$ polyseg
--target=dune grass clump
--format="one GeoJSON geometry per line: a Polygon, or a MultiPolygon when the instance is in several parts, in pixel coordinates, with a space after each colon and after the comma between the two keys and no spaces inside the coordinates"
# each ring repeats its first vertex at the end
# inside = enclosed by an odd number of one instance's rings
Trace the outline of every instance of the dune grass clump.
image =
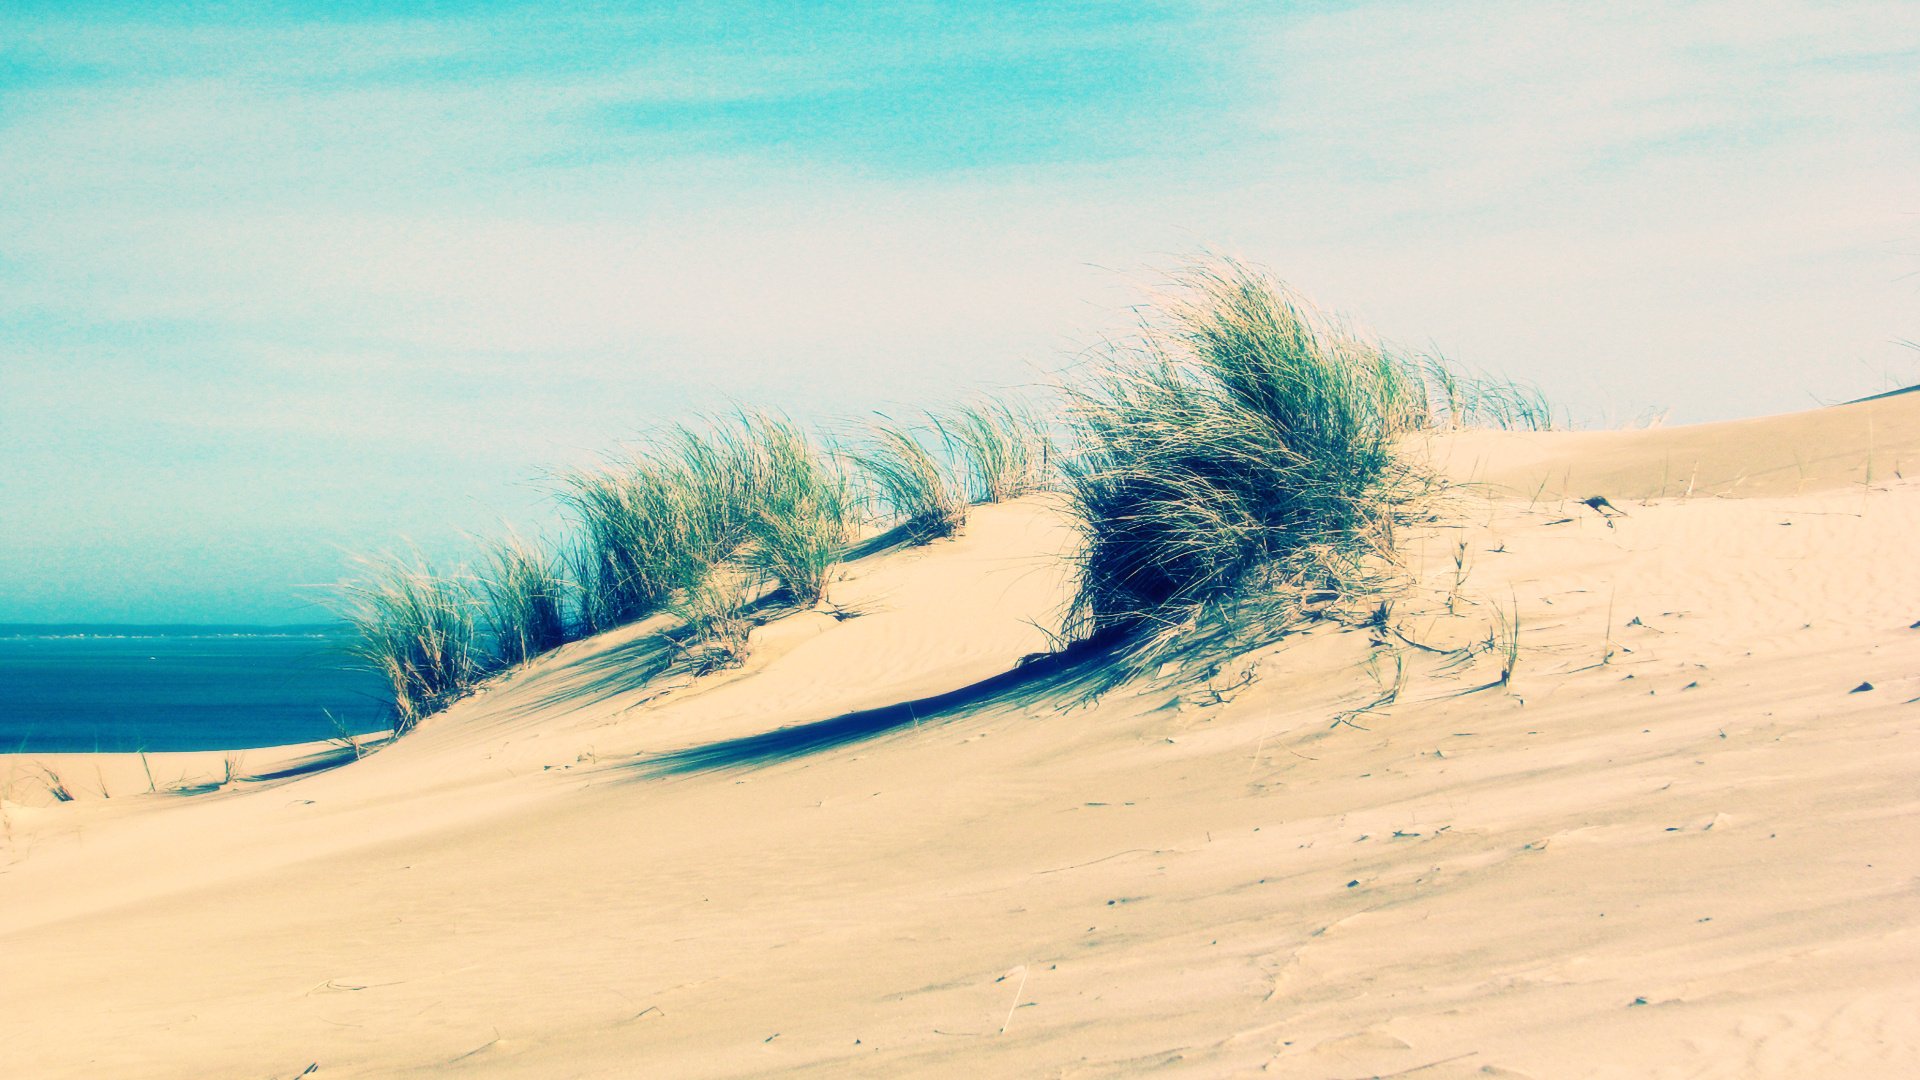
{"type": "Polygon", "coordinates": [[[697,582],[710,564],[715,515],[703,499],[702,483],[684,460],[645,451],[600,469],[575,472],[565,477],[560,497],[578,520],[580,535],[570,561],[580,589],[580,620],[586,630],[599,631],[657,614],[676,592],[697,582]]]}
{"type": "MultiPolygon", "coordinates": [[[[1137,343],[1115,347],[1107,363],[1069,389],[1068,410],[1078,451],[1065,465],[1065,484],[1085,537],[1081,582],[1068,628],[1080,637],[1124,637],[1133,669],[1164,655],[1185,637],[1259,595],[1296,612],[1313,600],[1350,591],[1362,583],[1366,554],[1384,545],[1409,475],[1398,454],[1399,436],[1422,421],[1424,405],[1407,365],[1331,322],[1282,286],[1236,263],[1226,262],[1191,268],[1178,278],[1179,292],[1137,343]]],[[[1287,615],[1267,602],[1240,622],[1270,626],[1287,615]]]]}
{"type": "Polygon", "coordinates": [[[764,415],[748,420],[755,481],[744,517],[746,538],[745,565],[758,575],[774,580],[794,604],[811,605],[822,600],[830,577],[852,541],[857,501],[848,481],[829,455],[803,431],[783,419],[764,415]]]}
{"type": "Polygon", "coordinates": [[[949,466],[933,453],[911,427],[885,418],[871,424],[867,444],[849,453],[851,459],[873,483],[882,504],[914,544],[923,544],[955,534],[965,522],[968,500],[960,482],[954,476],[949,466]]]}
{"type": "Polygon", "coordinates": [[[573,591],[561,573],[557,559],[545,548],[510,533],[505,537],[487,542],[485,549],[485,567],[479,579],[488,626],[492,635],[495,661],[504,666],[519,665],[570,640],[567,607],[573,591]]]}
{"type": "Polygon", "coordinates": [[[1000,503],[1049,486],[1054,454],[1053,440],[1031,407],[1003,398],[987,398],[957,407],[935,421],[945,443],[956,451],[964,462],[971,499],[976,502],[1000,503]]]}
{"type": "Polygon", "coordinates": [[[349,648],[351,655],[386,679],[396,736],[411,730],[421,719],[467,691],[482,674],[484,665],[476,645],[475,598],[464,582],[439,575],[417,558],[412,562],[391,558],[369,562],[367,578],[347,587],[342,613],[357,632],[357,639],[349,648]]]}
{"type": "Polygon", "coordinates": [[[568,475],[562,495],[581,525],[581,538],[573,559],[580,582],[581,622],[590,630],[602,630],[660,613],[675,614],[691,625],[726,627],[718,613],[731,597],[737,610],[769,583],[785,591],[795,604],[817,603],[851,539],[856,499],[828,452],[800,428],[776,414],[744,412],[699,428],[678,426],[611,467],[568,475]],[[713,582],[735,582],[722,590],[713,582]]]}

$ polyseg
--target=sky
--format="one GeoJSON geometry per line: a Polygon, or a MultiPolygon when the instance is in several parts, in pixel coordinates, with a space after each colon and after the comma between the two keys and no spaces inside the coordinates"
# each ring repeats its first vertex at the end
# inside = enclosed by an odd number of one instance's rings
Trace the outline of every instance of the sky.
{"type": "Polygon", "coordinates": [[[296,621],[314,618],[357,554],[413,546],[449,565],[482,533],[556,528],[550,479],[656,424],[739,402],[827,424],[1053,379],[1197,252],[1224,252],[1258,264],[1393,344],[1535,383],[1582,423],[1697,422],[1808,408],[1918,381],[1920,285],[1920,5],[1909,3],[1087,3],[614,5],[332,2],[151,6],[10,0],[0,7],[0,621],[296,621]]]}

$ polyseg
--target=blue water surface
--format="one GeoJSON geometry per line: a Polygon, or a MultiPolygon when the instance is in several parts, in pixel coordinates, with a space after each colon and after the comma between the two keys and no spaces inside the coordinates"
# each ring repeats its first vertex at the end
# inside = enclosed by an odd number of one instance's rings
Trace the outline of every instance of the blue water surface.
{"type": "Polygon", "coordinates": [[[350,665],[340,635],[323,632],[200,632],[190,629],[73,632],[72,628],[49,628],[42,632],[13,627],[0,632],[0,752],[177,751],[243,749],[333,738],[340,731],[329,714],[357,734],[385,728],[378,678],[350,665]]]}

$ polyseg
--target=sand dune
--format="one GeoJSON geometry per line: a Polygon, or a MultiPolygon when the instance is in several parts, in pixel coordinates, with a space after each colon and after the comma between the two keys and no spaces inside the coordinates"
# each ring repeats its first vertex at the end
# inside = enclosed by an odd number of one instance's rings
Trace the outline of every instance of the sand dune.
{"type": "MultiPolygon", "coordinates": [[[[0,1072],[23,1076],[568,1076],[1276,1074],[1282,1076],[1895,1076],[1920,1057],[1920,847],[1911,839],[1920,757],[1920,394],[1789,416],[1646,432],[1442,435],[1430,450],[1460,486],[1402,549],[1417,582],[1381,629],[1325,623],[1239,659],[1202,686],[1120,689],[1089,705],[1019,659],[1046,647],[1067,590],[1074,533],[1047,497],[979,509],[959,540],[861,559],[829,595],[844,615],[808,611],[762,627],[748,667],[698,680],[665,671],[644,625],[574,644],[486,687],[392,746],[335,770],[150,795],[134,758],[53,762],[82,797],[52,806],[28,761],[8,760],[0,876],[0,1072]],[[1518,622],[1517,664],[1501,686],[1506,629],[1518,622]],[[87,797],[96,768],[113,798],[87,797]]],[[[214,755],[166,761],[163,780],[225,771],[214,755]]],[[[245,775],[276,772],[274,756],[253,752],[245,775]]]]}
{"type": "Polygon", "coordinates": [[[1488,431],[1466,433],[1445,438],[1441,456],[1451,478],[1506,495],[1581,498],[1597,494],[1633,499],[1713,495],[1784,496],[1912,476],[1920,467],[1920,395],[1905,393],[1805,413],[1650,430],[1521,433],[1488,431]]]}

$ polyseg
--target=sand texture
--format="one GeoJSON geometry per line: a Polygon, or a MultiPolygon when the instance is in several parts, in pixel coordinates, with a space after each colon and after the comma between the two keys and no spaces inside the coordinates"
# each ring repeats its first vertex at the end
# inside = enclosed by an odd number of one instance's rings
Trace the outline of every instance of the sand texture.
{"type": "Polygon", "coordinates": [[[1075,532],[1048,496],[978,510],[958,540],[862,558],[829,593],[841,613],[803,612],[760,628],[748,667],[697,679],[672,671],[644,624],[569,646],[489,685],[394,745],[332,770],[301,772],[326,746],[251,752],[229,782],[222,755],[49,760],[76,798],[52,803],[35,760],[0,759],[0,1074],[23,1077],[756,1076],[1010,1076],[1815,1077],[1910,1076],[1920,1055],[1920,412],[1917,394],[1783,417],[1655,431],[1437,436],[1429,449],[1459,485],[1401,545],[1415,583],[1378,625],[1320,622],[1183,687],[1126,687],[1086,705],[1052,666],[1019,662],[1047,647],[1069,587],[1075,532]]]}

